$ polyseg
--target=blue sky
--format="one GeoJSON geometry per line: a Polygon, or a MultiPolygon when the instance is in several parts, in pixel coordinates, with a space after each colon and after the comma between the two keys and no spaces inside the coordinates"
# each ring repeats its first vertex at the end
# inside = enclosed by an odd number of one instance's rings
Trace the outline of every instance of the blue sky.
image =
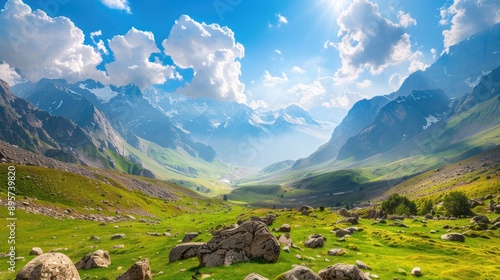
{"type": "Polygon", "coordinates": [[[375,0],[336,1],[328,0],[311,1],[303,0],[185,0],[181,1],[95,0],[1,0],[0,33],[0,62],[0,78],[14,83],[24,79],[35,81],[43,77],[62,78],[74,81],[90,78],[117,85],[136,83],[142,88],[154,86],[193,97],[210,97],[223,100],[243,102],[255,107],[280,107],[295,103],[307,109],[318,107],[335,107],[348,108],[361,98],[393,92],[412,71],[423,69],[434,61],[450,46],[480,30],[500,21],[500,13],[495,0],[412,0],[379,1],[375,0]]]}

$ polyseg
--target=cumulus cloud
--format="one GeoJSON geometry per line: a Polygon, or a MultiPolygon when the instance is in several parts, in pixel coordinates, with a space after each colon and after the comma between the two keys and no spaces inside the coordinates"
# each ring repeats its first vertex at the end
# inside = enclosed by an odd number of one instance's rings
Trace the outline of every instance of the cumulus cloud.
{"type": "Polygon", "coordinates": [[[306,71],[301,68],[298,66],[293,66],[290,70],[291,73],[295,73],[302,74],[306,72],[306,71]]]}
{"type": "Polygon", "coordinates": [[[328,108],[340,108],[349,109],[358,101],[362,99],[366,98],[366,96],[348,89],[346,89],[339,94],[338,94],[330,96],[330,99],[329,99],[321,104],[321,106],[328,108]]]}
{"type": "Polygon", "coordinates": [[[445,52],[449,47],[474,34],[496,23],[500,22],[500,11],[497,0],[455,0],[453,4],[449,7],[445,7],[441,8],[440,13],[441,17],[440,24],[445,25],[451,21],[451,28],[443,31],[445,52]]]}
{"type": "Polygon", "coordinates": [[[373,84],[371,80],[366,79],[364,80],[356,83],[357,87],[362,88],[367,88],[371,86],[373,84]]]}
{"type": "Polygon", "coordinates": [[[389,79],[389,83],[395,90],[399,89],[402,84],[406,78],[407,77],[404,77],[398,73],[394,73],[396,74],[392,74],[389,79]]]}
{"type": "Polygon", "coordinates": [[[260,108],[265,109],[269,107],[265,101],[258,99],[260,100],[253,100],[248,104],[247,105],[251,107],[251,108],[255,110],[256,109],[260,108]]]}
{"type": "Polygon", "coordinates": [[[281,55],[282,54],[281,50],[277,49],[275,51],[276,54],[281,55]]]}
{"type": "Polygon", "coordinates": [[[21,82],[21,77],[18,72],[14,69],[10,67],[10,65],[4,62],[0,61],[0,79],[5,81],[6,82],[11,86],[21,82]]]}
{"type": "Polygon", "coordinates": [[[101,52],[106,55],[110,54],[104,43],[102,39],[97,40],[96,38],[102,36],[102,31],[100,30],[97,31],[89,33],[92,41],[96,46],[97,50],[101,52]]]}
{"type": "Polygon", "coordinates": [[[355,0],[340,16],[336,21],[340,27],[338,34],[341,39],[340,43],[335,45],[340,55],[342,66],[335,74],[336,82],[348,82],[356,80],[361,72],[367,69],[373,74],[380,74],[387,66],[398,64],[408,59],[412,55],[410,38],[401,24],[392,22],[385,18],[380,14],[378,5],[366,0],[355,0]]]}
{"type": "Polygon", "coordinates": [[[295,85],[287,91],[288,93],[293,95],[298,100],[298,104],[307,109],[314,107],[315,101],[320,97],[324,96],[327,90],[323,86],[319,80],[314,80],[311,84],[307,84],[301,83],[295,85]]]}
{"type": "Polygon", "coordinates": [[[123,10],[127,12],[129,14],[131,14],[131,9],[129,5],[128,0],[101,0],[99,1],[107,7],[111,9],[123,10]]]}
{"type": "Polygon", "coordinates": [[[268,72],[270,71],[265,70],[263,78],[263,85],[268,87],[273,86],[280,84],[282,84],[288,82],[288,78],[284,72],[283,71],[281,76],[273,76],[268,72]]]}
{"type": "Polygon", "coordinates": [[[113,53],[115,60],[105,66],[109,77],[115,85],[126,85],[132,83],[144,89],[154,84],[161,84],[165,83],[167,79],[179,78],[173,66],[164,66],[160,61],[151,62],[149,59],[152,55],[160,53],[155,41],[154,36],[151,32],[141,31],[133,28],[124,35],[118,35],[113,37],[108,43],[110,48],[113,53]]]}
{"type": "Polygon", "coordinates": [[[274,27],[280,28],[282,25],[287,24],[288,24],[288,19],[284,16],[279,13],[275,15],[277,20],[277,23],[275,24],[269,24],[270,29],[271,28],[274,27]]]}
{"type": "Polygon", "coordinates": [[[418,70],[422,70],[422,71],[426,69],[429,65],[419,60],[412,60],[408,69],[409,73],[412,73],[418,70]]]}
{"type": "Polygon", "coordinates": [[[163,41],[163,46],[166,54],[170,56],[175,64],[182,68],[192,68],[194,71],[194,76],[190,83],[186,84],[179,92],[191,97],[209,97],[221,100],[230,100],[244,103],[246,100],[244,93],[245,86],[239,79],[241,72],[241,65],[238,59],[244,58],[244,47],[239,43],[235,42],[234,34],[232,30],[227,27],[222,27],[217,24],[209,24],[196,22],[187,15],[182,15],[174,24],[167,39],[163,41]]]}
{"type": "Polygon", "coordinates": [[[50,18],[45,12],[40,10],[32,11],[30,7],[21,0],[8,0],[0,13],[0,60],[6,61],[10,66],[20,70],[23,76],[32,81],[37,81],[43,78],[64,78],[72,82],[78,81],[88,77],[101,81],[106,81],[105,73],[95,68],[103,61],[100,55],[93,47],[84,44],[85,35],[70,19],[63,17],[50,18]]]}
{"type": "Polygon", "coordinates": [[[412,25],[416,25],[417,23],[417,21],[413,18],[411,17],[409,13],[404,13],[403,11],[399,11],[398,14],[398,18],[400,22],[400,25],[405,28],[410,26],[412,25]]]}

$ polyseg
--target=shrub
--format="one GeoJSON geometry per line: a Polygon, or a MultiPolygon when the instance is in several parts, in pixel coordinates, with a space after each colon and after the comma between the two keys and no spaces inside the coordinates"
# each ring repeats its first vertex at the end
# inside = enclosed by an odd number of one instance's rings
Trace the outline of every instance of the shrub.
{"type": "Polygon", "coordinates": [[[433,202],[430,200],[426,200],[420,205],[419,210],[419,214],[422,215],[430,214],[433,209],[433,202]]]}
{"type": "Polygon", "coordinates": [[[389,214],[409,214],[413,215],[417,213],[417,208],[415,202],[411,201],[406,197],[405,196],[401,196],[398,194],[392,194],[386,201],[382,202],[381,207],[382,210],[389,214]],[[404,213],[397,213],[397,210],[402,211],[404,211],[404,213]]]}
{"type": "Polygon", "coordinates": [[[463,216],[467,216],[473,214],[470,208],[470,204],[468,202],[468,198],[465,193],[456,191],[454,191],[444,196],[443,202],[443,206],[445,210],[447,215],[458,217],[463,216]]]}

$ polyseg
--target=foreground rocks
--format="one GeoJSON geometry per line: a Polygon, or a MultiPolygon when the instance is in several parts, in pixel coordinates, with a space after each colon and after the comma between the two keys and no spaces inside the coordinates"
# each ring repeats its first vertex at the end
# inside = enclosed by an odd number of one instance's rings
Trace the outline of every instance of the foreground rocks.
{"type": "Polygon", "coordinates": [[[441,235],[441,239],[446,240],[452,241],[465,242],[465,236],[463,234],[457,233],[449,233],[441,235]]]}
{"type": "Polygon", "coordinates": [[[98,250],[93,253],[89,254],[84,257],[78,262],[74,265],[78,270],[81,269],[102,268],[107,268],[111,263],[110,256],[108,251],[98,250]]]}
{"type": "Polygon", "coordinates": [[[296,266],[296,267],[278,276],[276,279],[281,280],[322,280],[318,274],[317,274],[309,268],[304,266],[296,266]]]}
{"type": "Polygon", "coordinates": [[[370,277],[369,277],[355,265],[351,265],[340,263],[335,265],[327,267],[328,268],[323,269],[318,273],[322,280],[370,280],[370,277]]]}
{"type": "Polygon", "coordinates": [[[148,259],[141,259],[143,260],[137,262],[133,265],[124,273],[117,277],[116,280],[151,280],[152,276],[148,259]]]}
{"type": "Polygon", "coordinates": [[[248,221],[236,228],[219,232],[211,240],[200,247],[197,255],[201,266],[209,267],[225,265],[230,265],[239,262],[243,262],[255,259],[260,259],[274,264],[278,259],[280,252],[280,245],[264,223],[257,221],[248,221]]]}
{"type": "Polygon", "coordinates": [[[79,280],[81,279],[75,266],[71,260],[66,255],[59,253],[47,253],[39,256],[27,263],[16,276],[15,280],[79,280]]]}
{"type": "Polygon", "coordinates": [[[169,255],[169,262],[173,262],[187,259],[192,258],[197,256],[198,250],[206,243],[200,242],[192,242],[190,243],[186,243],[175,246],[170,252],[169,255]]]}
{"type": "Polygon", "coordinates": [[[314,234],[310,236],[309,236],[307,241],[303,244],[307,247],[310,248],[316,248],[323,247],[324,244],[326,240],[326,238],[320,234],[314,234]]]}
{"type": "Polygon", "coordinates": [[[269,280],[269,279],[260,275],[256,273],[252,273],[248,275],[243,279],[246,280],[269,280]]]}

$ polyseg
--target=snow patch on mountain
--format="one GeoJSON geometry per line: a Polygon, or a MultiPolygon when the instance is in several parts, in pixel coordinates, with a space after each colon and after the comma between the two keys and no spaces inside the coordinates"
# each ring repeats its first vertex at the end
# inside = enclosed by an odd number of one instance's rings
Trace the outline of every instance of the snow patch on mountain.
{"type": "Polygon", "coordinates": [[[430,116],[426,117],[427,124],[424,126],[423,127],[424,130],[428,128],[432,125],[438,122],[439,120],[439,119],[432,115],[428,115],[430,116]]]}

